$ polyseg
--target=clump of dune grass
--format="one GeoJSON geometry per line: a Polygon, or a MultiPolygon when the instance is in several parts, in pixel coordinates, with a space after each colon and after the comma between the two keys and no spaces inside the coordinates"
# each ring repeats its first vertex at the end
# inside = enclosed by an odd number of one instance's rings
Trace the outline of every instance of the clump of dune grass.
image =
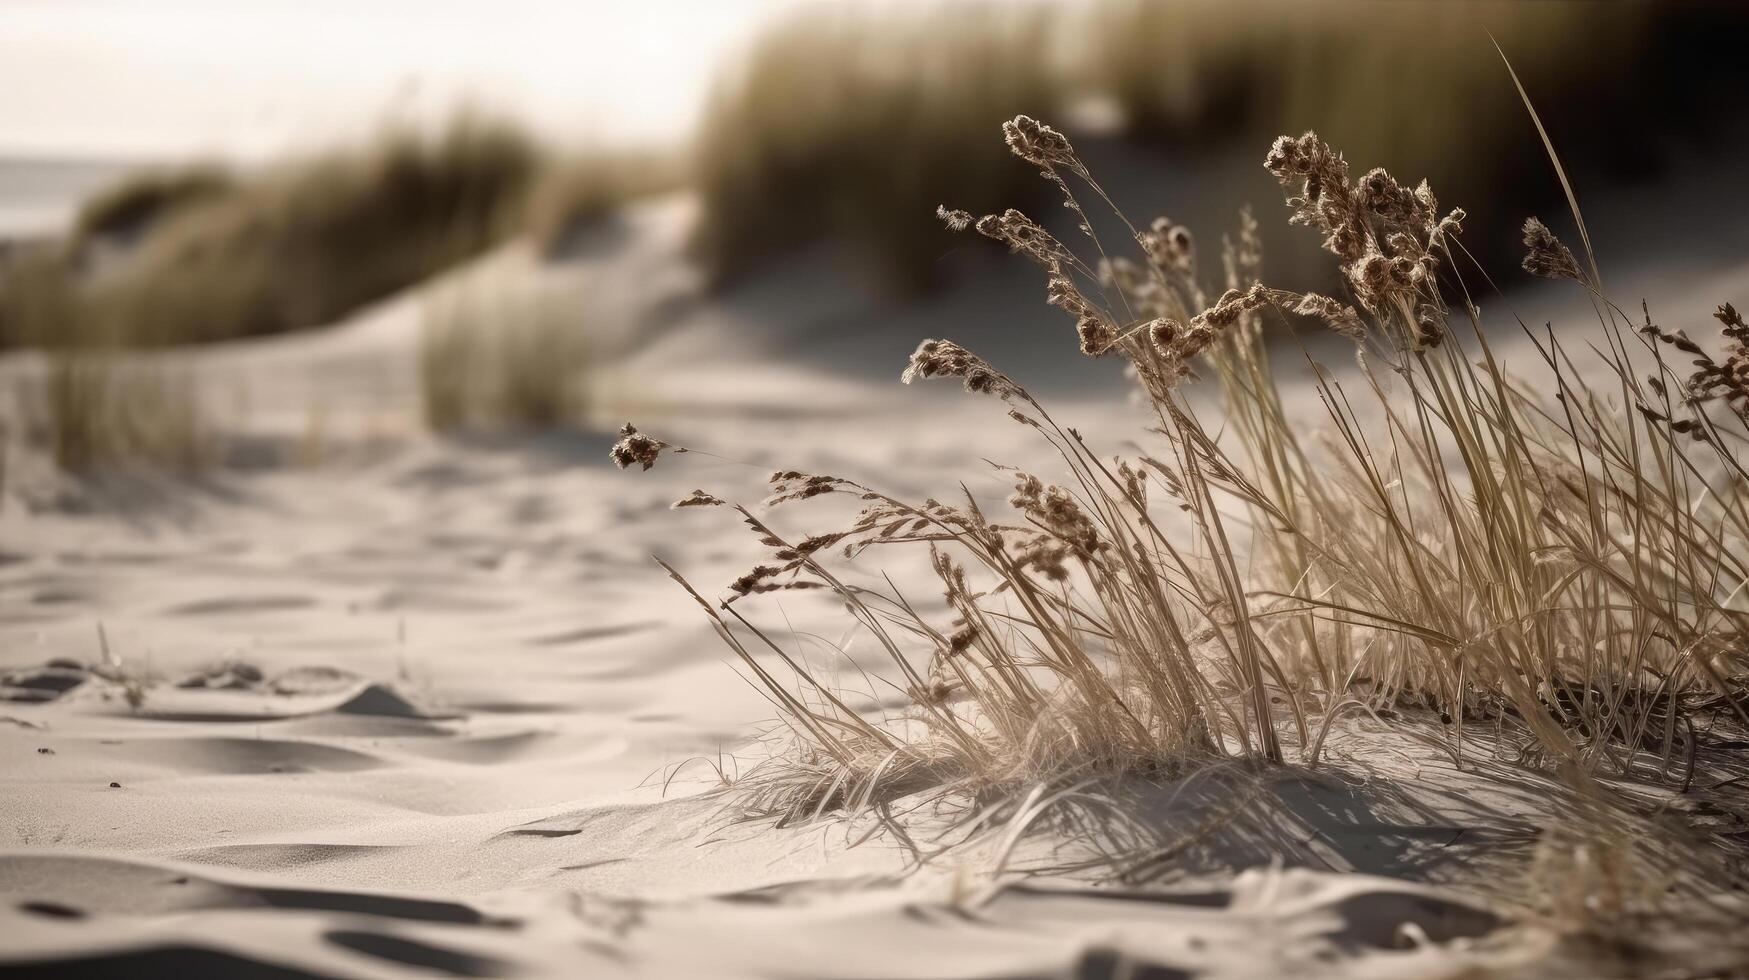
{"type": "Polygon", "coordinates": [[[223,168],[210,165],[199,165],[178,169],[154,169],[131,175],[104,189],[82,203],[74,222],[72,237],[76,243],[104,236],[132,238],[148,230],[152,223],[177,211],[231,192],[236,189],[236,178],[223,168]]]}
{"type": "Polygon", "coordinates": [[[590,349],[580,298],[573,290],[514,289],[472,285],[439,292],[427,301],[419,359],[419,385],[425,421],[433,431],[444,432],[482,428],[546,429],[578,426],[588,421],[590,349]]]}
{"type": "MultiPolygon", "coordinates": [[[[1699,878],[1729,878],[1717,840],[1688,845],[1600,787],[1616,779],[1688,789],[1731,742],[1707,730],[1749,724],[1749,620],[1737,601],[1749,579],[1749,491],[1738,452],[1748,426],[1749,328],[1729,305],[1719,310],[1729,346],[1715,359],[1698,342],[1609,303],[1587,247],[1582,261],[1539,221],[1526,225],[1526,270],[1565,280],[1600,311],[1590,355],[1548,333],[1526,329],[1548,378],[1515,378],[1496,357],[1464,285],[1463,210],[1442,208],[1428,184],[1405,185],[1380,168],[1357,175],[1331,145],[1309,133],[1275,140],[1264,165],[1286,190],[1292,220],[1320,237],[1342,273],[1342,297],[1274,289],[1263,282],[1254,224],[1247,219],[1222,254],[1220,291],[1211,289],[1188,231],[1165,221],[1128,229],[1127,258],[1086,219],[1079,250],[1015,210],[981,216],[942,208],[946,224],[991,237],[1042,269],[1048,302],[1067,313],[1083,355],[1121,358],[1152,411],[1155,452],[1107,459],[992,362],[948,340],[924,340],[901,380],[954,379],[1058,450],[1064,473],[1056,480],[1016,470],[1006,512],[990,513],[971,496],[908,502],[848,476],[783,471],[772,475],[771,507],[822,497],[851,498],[863,508],[849,525],[799,539],[782,535],[758,511],[733,506],[771,554],[713,602],[673,571],[778,710],[793,744],[746,787],[756,808],[788,818],[850,811],[920,789],[990,801],[1019,829],[1048,809],[1086,809],[1091,780],[1121,776],[1175,777],[1231,765],[1317,765],[1325,734],[1349,711],[1390,717],[1460,765],[1477,756],[1555,774],[1573,820],[1543,843],[1540,861],[1578,901],[1586,929],[1628,922],[1699,878]],[[872,722],[741,611],[747,597],[792,589],[829,590],[890,661],[912,703],[902,719],[872,722]],[[1345,382],[1320,369],[1314,384],[1327,413],[1321,438],[1290,417],[1261,339],[1266,321],[1294,317],[1353,340],[1358,378],[1345,382]],[[900,591],[847,585],[832,561],[887,547],[926,548],[949,610],[945,620],[920,611],[900,591]],[[1220,395],[1216,417],[1194,391],[1211,384],[1220,395]]],[[[1077,216],[1106,197],[1063,134],[1023,115],[1003,127],[1010,152],[1042,172],[1077,216]]],[[[614,461],[648,467],[669,445],[628,426],[614,461]]],[[[728,506],[701,490],[680,506],[728,506]]]]}
{"type": "Polygon", "coordinates": [[[158,227],[110,280],[96,285],[91,296],[94,316],[106,334],[137,343],[177,343],[273,333],[326,323],[355,307],[426,277],[499,241],[513,225],[538,164],[537,151],[523,135],[501,124],[467,116],[436,136],[412,133],[391,134],[372,147],[293,164],[250,185],[247,190],[177,214],[158,227]]]}
{"type": "MultiPolygon", "coordinates": [[[[1428,175],[1451,196],[1488,196],[1502,215],[1555,202],[1557,191],[1536,154],[1509,139],[1517,97],[1476,49],[1492,33],[1510,52],[1536,55],[1523,70],[1561,123],[1559,136],[1593,168],[1615,178],[1643,176],[1663,164],[1659,148],[1717,143],[1749,95],[1729,40],[1749,25],[1741,4],[1564,4],[1477,0],[1393,3],[1370,0],[1100,0],[1058,5],[938,3],[865,11],[807,8],[767,30],[718,84],[705,111],[692,166],[703,203],[698,251],[720,279],[746,272],[771,255],[809,242],[830,241],[882,271],[888,284],[911,289],[932,279],[949,242],[920,216],[944,199],[976,212],[1028,201],[1037,186],[1015,175],[989,147],[967,136],[988,120],[1096,101],[1113,105],[1127,139],[1162,146],[1180,160],[1268,138],[1288,127],[1313,125],[1352,155],[1428,175]],[[1624,124],[1643,138],[1619,139],[1624,124]]],[[[1505,240],[1492,210],[1477,217],[1479,241],[1505,240]]]]}
{"type": "Polygon", "coordinates": [[[693,178],[702,202],[695,250],[718,280],[744,272],[774,255],[817,240],[832,241],[876,270],[880,285],[900,291],[919,289],[933,279],[935,262],[952,243],[927,216],[936,203],[947,198],[986,208],[1021,197],[1034,183],[1007,167],[999,149],[972,137],[980,120],[1048,110],[1058,92],[1050,77],[1048,11],[1038,4],[956,4],[933,10],[855,10],[846,5],[810,7],[764,33],[719,83],[708,102],[694,152],[693,178]]]}
{"type": "Polygon", "coordinates": [[[467,114],[437,133],[395,130],[362,147],[334,150],[275,165],[245,178],[202,176],[125,183],[89,207],[76,237],[33,255],[27,266],[7,270],[0,283],[0,340],[50,347],[93,344],[144,346],[195,343],[283,332],[330,323],[346,313],[451,266],[522,230],[527,194],[543,163],[534,142],[507,124],[467,114]],[[93,233],[137,225],[137,240],[99,263],[89,251],[93,233]]]}
{"type": "Polygon", "coordinates": [[[46,444],[57,464],[68,472],[83,473],[114,467],[144,467],[194,473],[212,464],[217,446],[191,376],[186,372],[123,358],[113,351],[98,349],[63,349],[50,353],[36,403],[32,408],[37,439],[46,444]]]}
{"type": "Polygon", "coordinates": [[[62,243],[41,243],[19,247],[0,261],[0,349],[45,346],[56,339],[67,326],[79,322],[82,298],[72,251],[62,243]]]}

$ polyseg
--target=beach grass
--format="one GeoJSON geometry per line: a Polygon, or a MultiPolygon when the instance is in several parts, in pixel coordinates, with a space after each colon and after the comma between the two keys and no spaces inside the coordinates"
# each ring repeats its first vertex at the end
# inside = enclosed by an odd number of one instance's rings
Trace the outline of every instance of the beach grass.
{"type": "MultiPolygon", "coordinates": [[[[875,284],[903,295],[941,280],[948,241],[919,215],[949,200],[974,212],[1040,204],[1040,187],[969,136],[982,120],[1093,109],[1110,135],[1157,149],[1164,168],[1263,140],[1291,128],[1314,127],[1356,157],[1427,176],[1452,197],[1498,201],[1501,214],[1559,204],[1559,188],[1526,143],[1516,94],[1484,56],[1492,36],[1523,66],[1521,72],[1586,170],[1617,181],[1656,174],[1671,152],[1716,145],[1727,136],[1716,124],[1749,94],[1724,39],[1749,25],[1741,6],[1697,1],[1671,4],[1380,3],[1367,0],[1098,0],[1087,4],[943,3],[858,12],[832,5],[806,6],[771,25],[721,77],[708,103],[693,155],[693,180],[704,202],[697,251],[720,281],[731,281],[802,245],[828,242],[874,271],[875,284]]],[[[1502,262],[1513,227],[1491,211],[1476,216],[1471,248],[1502,262]]]]}
{"type": "Polygon", "coordinates": [[[58,466],[71,473],[89,473],[108,468],[141,466],[181,473],[196,473],[210,466],[217,457],[218,441],[190,371],[124,358],[114,350],[57,350],[47,355],[47,368],[29,410],[28,435],[47,446],[58,466]]]}
{"type": "Polygon", "coordinates": [[[533,430],[576,427],[586,423],[589,404],[590,343],[582,313],[583,298],[576,289],[528,290],[488,283],[462,283],[427,298],[419,356],[419,387],[424,420],[433,432],[503,429],[533,430]]]}
{"type": "Polygon", "coordinates": [[[927,215],[943,199],[992,208],[1026,198],[1038,183],[985,142],[973,138],[978,121],[1049,109],[1059,92],[1046,62],[1050,11],[1032,4],[955,4],[907,11],[856,10],[845,6],[813,6],[771,27],[730,67],[709,97],[692,156],[692,180],[702,203],[694,250],[715,279],[729,281],[795,249],[824,240],[837,245],[882,288],[905,294],[925,287],[937,277],[936,262],[953,243],[927,215]]]}
{"type": "Polygon", "coordinates": [[[361,306],[429,278],[511,237],[531,233],[543,248],[557,248],[570,231],[632,198],[674,186],[676,166],[661,154],[553,154],[508,123],[465,114],[435,133],[391,130],[364,146],[337,148],[242,174],[214,166],[150,172],[129,177],[87,202],[66,239],[22,248],[0,269],[0,347],[168,346],[273,334],[330,324],[361,306]]]}
{"type": "MultiPolygon", "coordinates": [[[[995,363],[944,338],[921,343],[902,380],[955,379],[1057,451],[1063,472],[1051,478],[1003,467],[1015,491],[999,513],[965,493],[913,502],[840,474],[773,473],[768,508],[826,496],[860,503],[854,520],[802,538],[780,534],[761,511],[696,492],[676,506],[731,506],[768,555],[714,599],[669,568],[778,711],[788,747],[740,785],[750,808],[786,821],[849,813],[917,792],[976,800],[968,824],[1018,832],[1045,813],[1094,809],[1099,779],[1171,780],[1223,767],[1318,767],[1327,732],[1353,714],[1407,733],[1459,766],[1480,756],[1554,775],[1573,819],[1543,836],[1536,893],[1573,928],[1599,935],[1732,879],[1719,842],[1663,824],[1606,785],[1635,782],[1682,793],[1707,777],[1749,718],[1749,618],[1740,608],[1749,520],[1741,447],[1749,424],[1749,327],[1729,304],[1720,307],[1721,343],[1704,345],[1607,300],[1576,202],[1568,219],[1583,247],[1576,253],[1540,220],[1523,222],[1524,270],[1563,283],[1598,311],[1591,337],[1523,328],[1543,377],[1508,372],[1468,296],[1483,278],[1460,242],[1466,215],[1378,168],[1358,175],[1330,144],[1311,133],[1276,140],[1263,164],[1283,186],[1293,220],[1321,238],[1344,282],[1342,298],[1268,287],[1253,222],[1245,216],[1216,264],[1198,256],[1187,231],[1162,220],[1102,241],[1088,219],[1080,242],[1063,242],[1018,210],[982,215],[942,208],[945,225],[991,237],[1041,268],[1048,301],[1067,315],[1082,355],[1123,359],[1153,418],[1141,452],[1113,458],[1095,449],[1121,434],[1084,433],[1061,421],[995,363]],[[744,610],[748,597],[797,589],[829,591],[886,661],[910,708],[880,721],[852,707],[827,674],[794,657],[744,610]],[[1320,369],[1310,383],[1324,417],[1290,413],[1262,336],[1270,322],[1327,328],[1353,342],[1360,365],[1351,377],[1320,369]],[[875,548],[925,549],[948,610],[925,613],[896,587],[850,586],[833,566],[875,548]]],[[[1045,175],[1078,217],[1108,201],[1067,137],[1023,115],[1003,126],[1008,150],[1045,175]]],[[[651,466],[671,446],[628,425],[612,455],[620,467],[651,466]]]]}

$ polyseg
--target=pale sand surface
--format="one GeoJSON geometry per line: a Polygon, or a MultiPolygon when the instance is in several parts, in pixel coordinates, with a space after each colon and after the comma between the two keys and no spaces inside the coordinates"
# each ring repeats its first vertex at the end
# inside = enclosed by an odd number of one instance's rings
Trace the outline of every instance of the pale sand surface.
{"type": "MultiPolygon", "coordinates": [[[[1133,807],[1180,863],[1162,886],[1113,886],[1084,868],[1090,845],[1042,830],[1024,840],[996,879],[997,839],[950,850],[918,868],[915,855],[952,841],[955,815],[921,797],[893,803],[903,834],[874,814],[781,827],[743,819],[711,768],[746,773],[767,751],[750,737],[774,717],[689,600],[650,560],[662,556],[712,596],[760,556],[747,531],[723,511],[667,509],[695,486],[752,504],[777,466],[852,476],[913,497],[969,490],[999,500],[1009,483],[979,457],[1057,470],[998,405],[944,388],[897,388],[900,358],[922,335],[965,337],[1000,361],[1001,329],[974,318],[981,303],[1035,306],[1038,291],[966,286],[896,328],[821,270],[805,267],[782,287],[705,300],[675,261],[685,204],[674,201],[637,213],[610,244],[551,271],[513,248],[464,273],[583,287],[590,319],[617,360],[599,379],[603,421],[627,414],[660,437],[720,454],[670,457],[649,474],[620,474],[605,463],[609,435],[436,439],[418,434],[412,366],[424,300],[396,298],[329,332],[224,346],[183,357],[245,451],[200,479],[134,476],[76,483],[14,445],[0,502],[0,671],[43,702],[0,702],[0,976],[55,968],[77,976],[1173,977],[1587,975],[1588,968],[1541,930],[1509,919],[1540,829],[1563,819],[1554,784],[1532,773],[1453,764],[1423,743],[1361,718],[1336,728],[1320,768],[1133,789],[1133,807]],[[100,626],[113,658],[155,681],[136,710],[122,686],[100,677],[100,626]],[[1247,819],[1218,819],[1244,793],[1247,819]]],[[[896,716],[905,698],[882,683],[878,652],[827,600],[805,592],[760,605],[758,619],[880,715],[896,716]]],[[[1112,372],[1077,363],[1063,331],[1047,344],[1012,337],[1020,379],[1054,382],[1053,412],[1113,453],[1142,431],[1112,372]]],[[[1659,288],[1690,325],[1749,281],[1734,273],[1659,288]]],[[[849,574],[913,584],[921,608],[940,603],[918,556],[888,555],[849,574]]],[[[827,508],[774,517],[793,532],[831,527],[827,508]]],[[[0,365],[13,392],[28,384],[38,366],[21,357],[0,365]]],[[[1521,298],[1530,319],[1557,303],[1538,292],[1521,298]]]]}

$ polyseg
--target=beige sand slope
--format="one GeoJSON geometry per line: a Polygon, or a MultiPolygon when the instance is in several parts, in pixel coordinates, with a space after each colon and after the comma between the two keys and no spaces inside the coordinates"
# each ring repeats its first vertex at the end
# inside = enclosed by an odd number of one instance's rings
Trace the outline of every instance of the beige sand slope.
{"type": "MultiPolygon", "coordinates": [[[[763,757],[772,708],[740,677],[690,604],[649,559],[659,554],[709,590],[741,573],[755,556],[744,530],[719,512],[669,511],[667,504],[697,486],[752,502],[777,464],[858,476],[910,495],[949,491],[959,479],[995,498],[1007,488],[977,457],[1044,465],[1041,449],[990,405],[948,391],[896,389],[891,353],[1009,299],[968,285],[893,332],[822,265],[727,298],[705,299],[674,268],[685,208],[675,202],[632,215],[617,242],[553,272],[512,249],[467,274],[581,277],[594,297],[590,315],[626,354],[600,382],[619,408],[672,441],[713,449],[639,475],[609,469],[606,435],[437,440],[418,435],[411,369],[422,300],[403,296],[324,334],[221,347],[187,356],[203,383],[248,391],[248,408],[230,417],[236,442],[261,444],[264,458],[192,479],[141,476],[74,482],[14,445],[0,509],[0,975],[139,976],[1414,977],[1588,975],[1584,955],[1503,914],[1506,877],[1560,814],[1559,794],[1537,776],[1460,773],[1412,740],[1385,748],[1357,728],[1332,735],[1321,770],[1213,775],[1197,785],[1135,790],[1134,808],[1182,870],[1163,887],[1096,884],[1085,845],[1040,830],[1003,859],[1000,837],[953,849],[918,867],[917,856],[952,840],[956,815],[917,798],[848,821],[831,816],[783,827],[743,817],[716,772],[745,773],[763,757]],[[270,451],[301,439],[312,403],[326,406],[329,447],[320,463],[294,467],[270,451]],[[1223,819],[1237,799],[1249,819],[1223,819]]],[[[805,594],[762,606],[761,618],[880,715],[900,705],[830,602],[805,594]]],[[[1106,390],[1065,392],[1057,413],[1092,432],[1140,432],[1108,374],[1106,390]]],[[[1072,357],[1056,338],[1012,341],[1035,377],[1072,357]]],[[[1695,319],[1741,276],[1695,284],[1682,315],[1695,319]]],[[[18,391],[36,367],[20,359],[0,367],[18,391]]]]}

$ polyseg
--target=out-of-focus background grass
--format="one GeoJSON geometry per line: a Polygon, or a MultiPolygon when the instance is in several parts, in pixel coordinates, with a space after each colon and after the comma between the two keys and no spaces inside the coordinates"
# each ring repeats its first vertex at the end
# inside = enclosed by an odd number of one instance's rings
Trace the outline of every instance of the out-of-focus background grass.
{"type": "MultiPolygon", "coordinates": [[[[304,148],[262,162],[199,158],[159,161],[94,191],[59,229],[11,237],[0,254],[0,349],[105,350],[197,344],[317,328],[508,242],[526,241],[548,261],[564,262],[569,240],[631,203],[667,194],[693,200],[687,257],[713,289],[730,292],[807,252],[826,249],[873,301],[923,303],[957,272],[968,244],[940,228],[934,207],[1054,209],[1047,185],[1001,149],[996,124],[1020,111],[1059,123],[1110,180],[1114,196],[1143,218],[1174,200],[1217,237],[1240,202],[1273,207],[1279,195],[1258,164],[1271,137],[1315,128],[1362,168],[1382,164],[1407,181],[1428,177],[1444,204],[1468,206],[1467,247],[1495,267],[1514,253],[1516,224],[1532,211],[1559,211],[1559,188],[1491,37],[1511,59],[1576,180],[1583,186],[1678,187],[1696,172],[1741,172],[1749,126],[1749,77],[1741,63],[1749,6],[1725,0],[1661,3],[1468,0],[1101,0],[1084,3],[946,1],[788,5],[720,54],[692,125],[654,150],[591,140],[584,124],[565,139],[505,112],[457,108],[439,123],[386,122],[378,136],[304,148]]],[[[540,426],[562,419],[572,399],[562,378],[527,382],[546,393],[519,400],[503,378],[483,407],[467,372],[481,357],[454,333],[436,333],[420,355],[428,421],[438,428],[506,414],[540,426]]],[[[1312,243],[1264,222],[1272,278],[1290,286],[1329,276],[1312,243]]],[[[64,402],[106,387],[66,367],[56,376],[64,402]]],[[[499,359],[545,369],[581,361],[583,345],[563,346],[563,357],[499,359]]],[[[85,438],[66,458],[96,452],[85,438]]]]}

